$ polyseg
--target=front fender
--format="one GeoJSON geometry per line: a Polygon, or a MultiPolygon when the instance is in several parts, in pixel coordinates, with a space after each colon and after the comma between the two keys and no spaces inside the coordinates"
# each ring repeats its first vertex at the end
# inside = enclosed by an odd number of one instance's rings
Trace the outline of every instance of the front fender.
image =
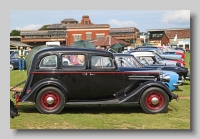
{"type": "Polygon", "coordinates": [[[170,99],[174,96],[173,95],[169,88],[166,85],[159,81],[148,81],[142,84],[136,89],[131,92],[124,97],[119,99],[120,102],[118,103],[128,102],[139,103],[140,98],[142,94],[144,91],[145,90],[150,87],[158,87],[162,89],[168,94],[170,99]]]}
{"type": "Polygon", "coordinates": [[[46,79],[44,80],[42,80],[34,85],[35,86],[31,87],[31,91],[26,95],[21,98],[20,101],[21,102],[27,101],[31,102],[35,102],[35,101],[38,91],[45,87],[50,86],[54,86],[59,88],[64,94],[67,99],[68,88],[67,90],[67,88],[62,82],[58,80],[46,79]]]}

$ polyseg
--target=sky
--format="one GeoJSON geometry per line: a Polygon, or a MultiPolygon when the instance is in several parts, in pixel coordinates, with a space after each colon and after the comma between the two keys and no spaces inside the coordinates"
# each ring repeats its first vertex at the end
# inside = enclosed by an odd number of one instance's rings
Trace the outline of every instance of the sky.
{"type": "Polygon", "coordinates": [[[190,10],[10,10],[10,32],[13,30],[37,30],[44,25],[49,24],[54,24],[61,23],[62,20],[66,18],[72,18],[80,22],[83,15],[88,15],[92,23],[97,24],[110,24],[111,28],[129,27],[133,27],[137,28],[141,32],[147,32],[148,29],[156,29],[179,28],[186,28],[190,27],[190,10]]]}

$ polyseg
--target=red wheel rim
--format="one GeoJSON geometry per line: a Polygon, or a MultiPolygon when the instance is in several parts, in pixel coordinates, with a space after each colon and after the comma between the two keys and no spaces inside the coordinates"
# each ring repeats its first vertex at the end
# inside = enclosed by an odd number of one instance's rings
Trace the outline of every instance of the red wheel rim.
{"type": "Polygon", "coordinates": [[[149,109],[153,110],[157,110],[163,107],[165,100],[163,95],[159,92],[150,92],[146,97],[146,105],[149,109]]]}
{"type": "Polygon", "coordinates": [[[50,91],[46,92],[42,95],[42,96],[40,100],[41,104],[43,107],[44,108],[48,110],[52,110],[56,108],[57,108],[60,103],[60,97],[59,96],[56,92],[50,91]]]}

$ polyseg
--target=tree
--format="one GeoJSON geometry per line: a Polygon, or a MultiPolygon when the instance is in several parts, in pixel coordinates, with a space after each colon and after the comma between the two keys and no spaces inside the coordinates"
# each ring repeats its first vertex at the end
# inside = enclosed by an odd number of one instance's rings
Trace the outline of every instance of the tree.
{"type": "Polygon", "coordinates": [[[43,25],[42,27],[37,30],[47,30],[47,27],[51,25],[43,25]]]}
{"type": "Polygon", "coordinates": [[[20,36],[20,31],[18,30],[12,30],[10,34],[10,36],[20,36]]]}

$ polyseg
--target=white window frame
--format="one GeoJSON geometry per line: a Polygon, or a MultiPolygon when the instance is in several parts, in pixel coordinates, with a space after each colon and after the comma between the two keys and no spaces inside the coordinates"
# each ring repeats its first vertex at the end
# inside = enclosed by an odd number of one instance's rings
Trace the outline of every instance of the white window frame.
{"type": "Polygon", "coordinates": [[[98,33],[97,35],[96,33],[96,38],[100,38],[105,36],[105,33],[98,33]]]}
{"type": "Polygon", "coordinates": [[[81,40],[82,36],[82,34],[73,34],[74,43],[76,41],[77,41],[81,40]]]}

